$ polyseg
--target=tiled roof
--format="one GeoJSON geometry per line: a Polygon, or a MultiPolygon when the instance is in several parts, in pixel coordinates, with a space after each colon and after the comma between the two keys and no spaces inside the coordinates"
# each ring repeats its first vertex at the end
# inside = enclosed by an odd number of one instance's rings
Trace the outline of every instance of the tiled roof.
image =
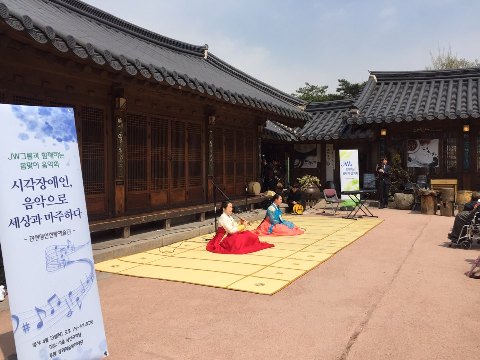
{"type": "Polygon", "coordinates": [[[234,104],[242,104],[287,118],[302,122],[308,119],[308,115],[298,107],[305,103],[244,73],[211,54],[206,46],[196,46],[168,38],[139,27],[120,19],[78,0],[1,0],[0,5],[0,19],[14,29],[28,33],[38,43],[46,45],[50,44],[62,53],[72,52],[80,59],[88,59],[98,65],[107,67],[112,71],[125,71],[132,76],[139,76],[146,79],[151,79],[177,87],[187,87],[191,89],[234,104]]]}
{"type": "Polygon", "coordinates": [[[345,113],[351,106],[353,102],[352,100],[336,100],[334,101],[321,102],[315,103],[311,103],[307,105],[306,111],[311,114],[311,119],[302,128],[297,131],[297,134],[300,140],[324,140],[339,139],[344,131],[347,125],[344,119],[345,113]]]}
{"type": "Polygon", "coordinates": [[[348,122],[360,124],[391,122],[453,119],[480,118],[480,68],[463,69],[401,72],[372,72],[369,80],[358,98],[353,105],[359,110],[358,114],[348,113],[348,122]]]}
{"type": "Polygon", "coordinates": [[[298,140],[295,134],[295,130],[286,126],[267,119],[265,127],[262,135],[264,139],[269,139],[274,140],[285,141],[289,142],[298,140]]]}
{"type": "Polygon", "coordinates": [[[302,142],[343,139],[370,139],[374,137],[374,132],[369,125],[348,124],[346,120],[348,114],[353,105],[354,100],[336,100],[324,102],[313,103],[307,104],[306,111],[310,116],[310,120],[301,128],[293,129],[283,125],[268,120],[263,134],[265,139],[270,139],[294,142],[302,142]]]}

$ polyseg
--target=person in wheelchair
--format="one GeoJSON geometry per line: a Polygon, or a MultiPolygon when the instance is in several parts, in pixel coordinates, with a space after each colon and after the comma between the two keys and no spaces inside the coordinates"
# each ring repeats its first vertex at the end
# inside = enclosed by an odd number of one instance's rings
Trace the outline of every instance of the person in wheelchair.
{"type": "Polygon", "coordinates": [[[480,211],[480,202],[479,197],[480,199],[479,193],[474,193],[472,196],[472,201],[466,204],[463,211],[458,213],[455,218],[453,227],[451,231],[448,235],[448,238],[453,242],[457,242],[461,234],[464,225],[469,225],[474,218],[476,213],[480,211]]]}
{"type": "Polygon", "coordinates": [[[290,213],[299,215],[303,214],[304,208],[305,208],[305,204],[302,198],[302,193],[300,189],[300,186],[298,182],[295,182],[291,187],[291,188],[288,194],[287,200],[288,206],[288,210],[290,213]]]}

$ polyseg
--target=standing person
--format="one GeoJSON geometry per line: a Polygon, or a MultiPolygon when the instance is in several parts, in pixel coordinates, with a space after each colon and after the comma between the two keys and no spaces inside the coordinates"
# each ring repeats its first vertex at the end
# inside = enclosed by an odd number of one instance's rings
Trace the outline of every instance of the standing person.
{"type": "Polygon", "coordinates": [[[218,221],[219,227],[215,236],[207,243],[206,250],[211,252],[225,254],[244,254],[254,252],[275,246],[275,245],[260,241],[258,235],[245,229],[248,223],[243,218],[240,225],[232,218],[233,207],[231,202],[223,202],[222,205],[223,212],[218,221]]]}
{"type": "Polygon", "coordinates": [[[376,170],[378,178],[378,186],[379,204],[379,208],[381,209],[388,206],[388,198],[390,189],[391,181],[390,177],[391,175],[391,167],[388,163],[387,157],[382,157],[379,164],[377,165],[376,170]]]}
{"type": "Polygon", "coordinates": [[[255,232],[260,235],[286,235],[284,236],[300,235],[305,232],[291,222],[283,219],[281,210],[279,206],[282,202],[282,196],[278,194],[273,196],[273,200],[272,204],[268,207],[265,219],[262,222],[258,227],[255,232]]]}

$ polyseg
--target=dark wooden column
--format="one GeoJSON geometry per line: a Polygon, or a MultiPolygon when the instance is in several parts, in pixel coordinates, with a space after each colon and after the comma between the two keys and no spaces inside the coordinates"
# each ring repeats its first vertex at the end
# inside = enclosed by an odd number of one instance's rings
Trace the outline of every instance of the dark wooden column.
{"type": "Polygon", "coordinates": [[[114,177],[115,181],[115,216],[122,216],[125,212],[125,171],[126,140],[125,135],[126,117],[127,101],[124,96],[124,92],[122,88],[116,88],[114,91],[114,112],[113,110],[114,118],[114,131],[115,167],[114,177]]]}
{"type": "Polygon", "coordinates": [[[257,148],[257,180],[261,185],[262,183],[262,179],[260,178],[262,173],[262,136],[266,121],[265,119],[257,119],[257,143],[258,141],[257,148]]]}
{"type": "Polygon", "coordinates": [[[471,136],[471,127],[470,122],[467,118],[462,125],[462,148],[460,152],[463,155],[461,159],[463,177],[462,175],[462,182],[458,188],[465,189],[472,189],[472,179],[471,175],[474,170],[475,164],[471,162],[471,155],[472,143],[475,144],[471,136]]]}
{"type": "Polygon", "coordinates": [[[211,180],[214,179],[215,171],[215,153],[214,155],[215,147],[215,131],[216,115],[210,114],[207,118],[207,187],[206,185],[207,193],[207,201],[213,201],[213,196],[214,188],[211,180]]]}
{"type": "Polygon", "coordinates": [[[214,176],[214,133],[215,121],[215,117],[214,115],[210,115],[209,117],[208,115],[208,176],[210,177],[214,176]]]}

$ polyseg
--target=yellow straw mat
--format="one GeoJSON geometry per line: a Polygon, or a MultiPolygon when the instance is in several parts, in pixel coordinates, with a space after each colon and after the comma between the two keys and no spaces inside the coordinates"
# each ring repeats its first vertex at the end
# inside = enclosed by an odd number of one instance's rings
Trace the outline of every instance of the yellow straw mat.
{"type": "Polygon", "coordinates": [[[262,250],[251,254],[237,255],[211,253],[206,250],[206,240],[212,238],[213,234],[201,236],[157,249],[102,262],[95,265],[96,270],[106,272],[138,277],[159,279],[196,284],[269,295],[276,293],[353,242],[383,221],[378,218],[353,220],[307,216],[285,216],[298,226],[306,230],[305,234],[298,236],[271,236],[261,237],[262,241],[273,243],[275,247],[262,250]]]}

